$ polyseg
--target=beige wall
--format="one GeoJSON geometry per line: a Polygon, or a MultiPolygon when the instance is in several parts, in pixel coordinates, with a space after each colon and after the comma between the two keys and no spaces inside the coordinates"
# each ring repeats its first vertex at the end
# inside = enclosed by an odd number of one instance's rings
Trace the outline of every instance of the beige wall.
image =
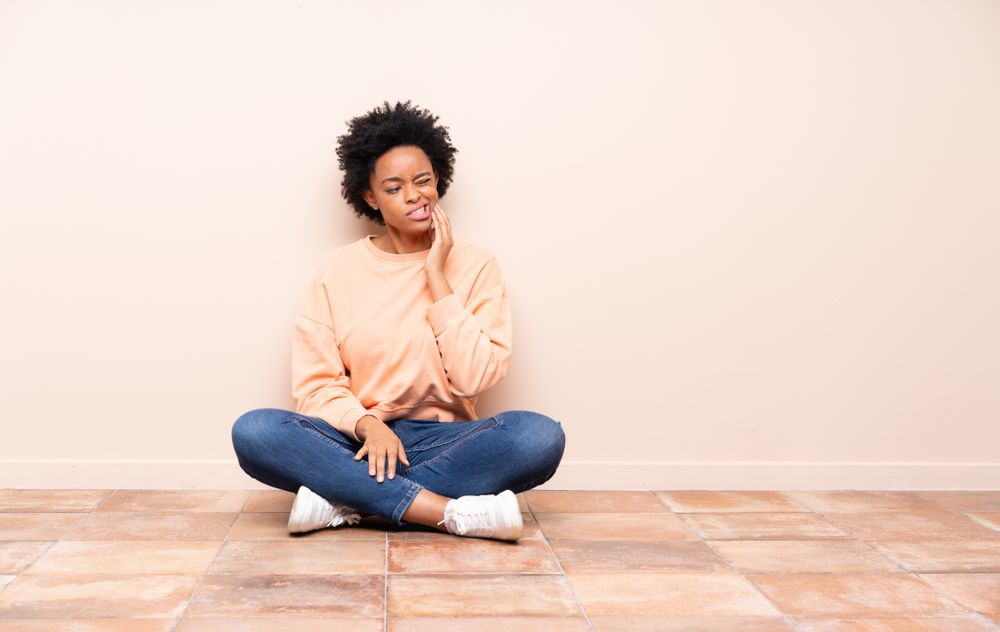
{"type": "Polygon", "coordinates": [[[535,409],[562,420],[569,436],[563,467],[545,488],[1000,488],[1000,4],[991,0],[534,2],[16,2],[0,1],[0,137],[2,404],[0,487],[255,487],[236,465],[228,432],[237,415],[254,407],[289,407],[289,341],[294,310],[324,251],[381,229],[354,217],[340,198],[335,143],[347,119],[386,100],[409,99],[441,116],[459,150],[454,188],[441,200],[457,232],[495,251],[508,279],[515,322],[515,354],[507,380],[480,400],[482,417],[507,409],[535,409]]]}

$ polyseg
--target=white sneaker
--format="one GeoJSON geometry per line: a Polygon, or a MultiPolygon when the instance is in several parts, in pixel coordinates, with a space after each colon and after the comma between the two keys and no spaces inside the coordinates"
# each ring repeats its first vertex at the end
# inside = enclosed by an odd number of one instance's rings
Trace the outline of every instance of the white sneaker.
{"type": "Polygon", "coordinates": [[[337,526],[344,523],[357,524],[361,519],[360,514],[353,508],[338,504],[331,503],[305,486],[300,486],[293,504],[288,521],[288,531],[292,533],[306,532],[324,528],[337,526]]]}
{"type": "Polygon", "coordinates": [[[519,503],[513,491],[505,490],[499,494],[469,495],[450,500],[446,504],[444,518],[438,525],[444,523],[449,532],[457,535],[483,537],[507,540],[517,540],[523,534],[523,523],[519,503]]]}

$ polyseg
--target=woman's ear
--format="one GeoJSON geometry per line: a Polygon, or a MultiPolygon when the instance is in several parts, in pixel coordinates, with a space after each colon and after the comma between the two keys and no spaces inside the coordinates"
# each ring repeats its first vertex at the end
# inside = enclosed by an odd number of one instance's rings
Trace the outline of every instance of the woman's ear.
{"type": "Polygon", "coordinates": [[[376,205],[374,196],[371,190],[365,190],[362,194],[367,203],[373,208],[377,210],[377,205],[376,205]]]}

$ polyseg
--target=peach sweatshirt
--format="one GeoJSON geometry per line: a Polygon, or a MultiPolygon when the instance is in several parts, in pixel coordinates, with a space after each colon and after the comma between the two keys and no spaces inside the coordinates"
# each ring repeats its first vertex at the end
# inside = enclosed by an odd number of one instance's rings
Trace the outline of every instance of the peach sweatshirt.
{"type": "Polygon", "coordinates": [[[507,372],[512,351],[512,322],[505,281],[496,258],[486,249],[453,235],[453,245],[443,271],[454,292],[433,303],[423,267],[428,252],[396,254],[380,250],[368,236],[330,251],[323,257],[321,268],[311,284],[295,320],[292,347],[292,391],[297,413],[318,417],[357,441],[355,425],[363,415],[372,414],[390,425],[393,419],[420,418],[451,422],[477,420],[475,405],[479,395],[500,381],[507,372]]]}

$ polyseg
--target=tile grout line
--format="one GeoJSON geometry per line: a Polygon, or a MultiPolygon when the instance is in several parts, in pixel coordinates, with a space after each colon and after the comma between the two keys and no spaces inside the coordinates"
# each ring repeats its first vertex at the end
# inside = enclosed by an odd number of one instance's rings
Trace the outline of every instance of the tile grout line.
{"type": "Polygon", "coordinates": [[[799,626],[793,621],[790,614],[786,613],[779,607],[758,587],[741,571],[736,568],[732,563],[707,540],[702,539],[699,534],[699,539],[731,569],[734,574],[744,581],[752,590],[758,594],[778,612],[783,620],[794,630],[800,630],[799,626]]]}
{"type": "Polygon", "coordinates": [[[190,605],[193,598],[204,582],[209,569],[216,560],[224,547],[229,541],[229,537],[235,525],[239,518],[243,513],[243,509],[249,500],[249,496],[245,499],[240,511],[236,512],[218,549],[212,559],[202,572],[197,583],[187,599],[184,607],[172,626],[168,630],[168,632],[173,632],[179,624],[190,605]]]}
{"type": "MultiPolygon", "coordinates": [[[[886,555],[884,556],[931,590],[936,594],[941,596],[956,604],[960,607],[978,615],[983,616],[979,611],[958,601],[926,581],[917,571],[911,571],[904,567],[902,562],[896,562],[886,555]]],[[[945,506],[933,499],[923,495],[920,489],[902,493],[911,493],[915,496],[936,506],[955,516],[978,525],[978,522],[954,509],[945,506]]],[[[912,542],[932,542],[936,541],[945,542],[950,542],[947,540],[915,540],[912,542]]],[[[967,540],[961,539],[949,541],[952,542],[962,542],[967,540]]],[[[870,545],[866,540],[861,540],[870,545]]]]}
{"type": "MultiPolygon", "coordinates": [[[[670,513],[676,514],[698,539],[716,555],[741,579],[755,592],[775,609],[792,630],[801,630],[800,626],[793,620],[790,614],[786,613],[776,604],[742,572],[735,568],[733,564],[705,538],[689,523],[683,518],[685,514],[672,510],[661,495],[653,492],[670,513]]],[[[797,513],[814,513],[809,508],[779,491],[784,496],[808,510],[804,512],[794,512],[797,513]]]]}
{"type": "MultiPolygon", "coordinates": [[[[882,557],[901,570],[903,575],[908,575],[925,586],[935,594],[944,598],[969,612],[980,615],[983,614],[959,602],[923,579],[916,571],[912,571],[905,567],[902,562],[897,562],[872,544],[869,540],[859,537],[849,530],[839,525],[821,510],[814,509],[805,502],[796,500],[836,528],[848,534],[851,540],[858,542],[866,546],[876,554],[882,557]]],[[[932,499],[922,496],[919,490],[899,491],[898,493],[909,494],[938,506],[947,511],[954,513],[954,511],[938,503],[932,499]]],[[[896,513],[907,513],[907,510],[893,511],[889,510],[883,511],[860,511],[828,512],[832,513],[853,514],[873,513],[890,515],[896,513]]],[[[913,540],[913,542],[928,541],[949,541],[947,540],[913,540]]],[[[887,491],[895,493],[895,490],[870,490],[874,491],[887,491]]],[[[891,540],[872,540],[876,541],[893,541],[891,540]]],[[[949,616],[942,613],[937,616],[949,616]]],[[[963,540],[955,540],[959,543],[963,540]]],[[[960,516],[967,519],[967,516],[960,516]]]]}
{"type": "Polygon", "coordinates": [[[96,511],[112,497],[118,490],[112,488],[109,493],[98,502],[96,506],[92,508],[92,510],[87,513],[92,513],[96,511]]]}
{"type": "Polygon", "coordinates": [[[13,574],[13,579],[0,587],[0,593],[8,588],[22,577],[24,573],[41,560],[67,536],[71,532],[89,519],[94,512],[99,507],[117,491],[112,488],[104,497],[99,500],[97,504],[85,512],[68,512],[64,511],[54,512],[1,512],[4,513],[78,513],[84,516],[62,531],[60,535],[50,541],[46,541],[48,543],[33,560],[26,565],[18,572],[13,574]]]}
{"type": "Polygon", "coordinates": [[[384,581],[383,608],[383,632],[388,632],[388,558],[389,546],[388,529],[384,533],[384,573],[383,571],[384,581]]]}
{"type": "MultiPolygon", "coordinates": [[[[915,579],[936,594],[943,597],[962,608],[977,614],[981,613],[959,602],[929,583],[916,572],[905,567],[903,562],[897,562],[879,549],[866,539],[857,536],[846,528],[840,526],[822,511],[813,509],[805,502],[801,503],[832,525],[848,534],[852,540],[859,542],[870,548],[874,552],[887,560],[901,570],[905,574],[915,579]]],[[[932,499],[922,496],[919,490],[900,491],[899,493],[911,494],[953,514],[954,511],[938,503],[932,499]]],[[[892,511],[829,512],[846,514],[875,513],[884,514],[907,513],[906,509],[898,512],[892,511]]],[[[911,540],[915,542],[930,542],[939,541],[948,542],[948,540],[911,540]]],[[[871,490],[875,491],[894,491],[892,490],[871,490]]],[[[960,539],[951,542],[959,542],[964,541],[960,539]]],[[[876,541],[893,541],[891,540],[872,540],[876,541]]],[[[960,516],[970,520],[967,516],[960,516]]]]}
{"type": "Polygon", "coordinates": [[[576,592],[575,588],[570,580],[566,575],[560,561],[552,548],[547,535],[543,531],[540,524],[537,519],[534,511],[526,496],[525,501],[531,516],[537,527],[540,534],[557,566],[560,575],[565,581],[569,588],[575,602],[583,615],[586,624],[591,632],[596,632],[592,623],[576,592]]]}

